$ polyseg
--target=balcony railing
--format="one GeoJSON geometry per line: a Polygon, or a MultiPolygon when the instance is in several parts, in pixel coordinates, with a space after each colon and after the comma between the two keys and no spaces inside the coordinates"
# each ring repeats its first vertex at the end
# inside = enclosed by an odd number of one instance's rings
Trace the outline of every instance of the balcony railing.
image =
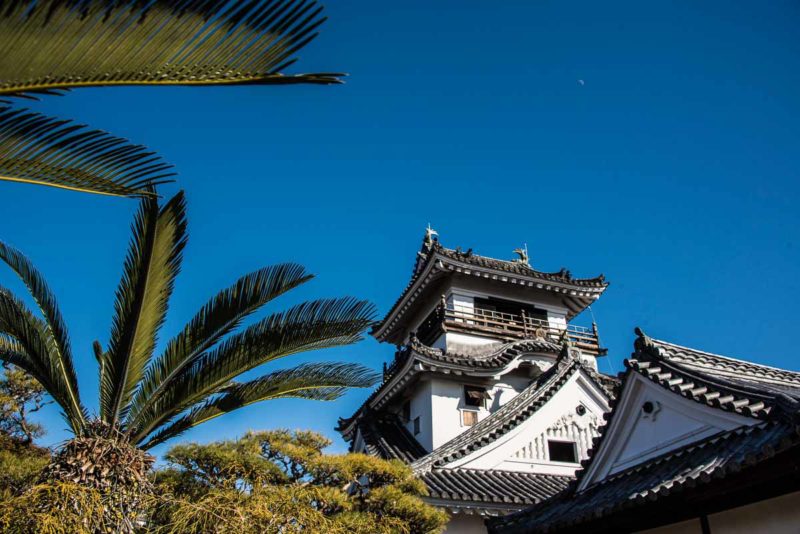
{"type": "Polygon", "coordinates": [[[431,343],[443,332],[456,332],[468,334],[477,334],[504,340],[531,339],[544,339],[555,342],[561,342],[565,333],[573,344],[585,352],[596,355],[605,354],[604,350],[600,348],[596,326],[589,327],[553,324],[546,320],[526,315],[523,310],[519,315],[477,308],[455,308],[439,305],[419,327],[418,336],[425,342],[431,343]]]}

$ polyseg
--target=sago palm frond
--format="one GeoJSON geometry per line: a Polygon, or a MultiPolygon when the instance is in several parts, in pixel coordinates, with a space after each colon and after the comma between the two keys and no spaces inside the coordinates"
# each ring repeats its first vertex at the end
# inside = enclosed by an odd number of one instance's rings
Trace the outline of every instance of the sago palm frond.
{"type": "Polygon", "coordinates": [[[168,303],[182,259],[182,252],[187,240],[184,196],[182,191],[160,209],[157,200],[151,197],[143,199],[133,225],[133,236],[125,263],[123,276],[116,294],[115,312],[108,351],[102,354],[103,372],[101,386],[101,417],[108,423],[115,424],[120,420],[152,357],[159,329],[165,320],[168,303]]]}
{"type": "Polygon", "coordinates": [[[64,120],[59,120],[26,110],[0,106],[0,180],[31,183],[65,189],[117,196],[141,196],[154,194],[149,188],[169,181],[171,167],[158,156],[139,145],[134,145],[123,139],[64,120]]]}
{"type": "Polygon", "coordinates": [[[204,305],[191,321],[184,327],[183,331],[168,343],[163,353],[151,363],[131,403],[130,419],[135,420],[140,412],[157,401],[160,397],[165,385],[185,367],[240,325],[242,320],[275,298],[313,278],[301,265],[288,263],[261,269],[242,277],[231,286],[221,291],[204,305]]]}
{"type": "Polygon", "coordinates": [[[165,85],[337,83],[341,74],[332,73],[285,75],[280,72],[296,61],[293,55],[317,35],[316,30],[325,20],[316,2],[307,0],[41,0],[5,0],[0,3],[0,94],[20,94],[51,89],[109,85],[165,85]]]}
{"type": "Polygon", "coordinates": [[[116,297],[109,347],[105,349],[96,341],[92,348],[100,368],[100,421],[89,420],[78,396],[68,336],[55,300],[42,276],[20,252],[0,243],[0,257],[24,280],[45,318],[39,318],[7,290],[0,286],[0,361],[11,362],[33,375],[60,405],[75,434],[92,437],[125,436],[125,441],[153,445],[211,418],[252,403],[273,398],[290,397],[324,400],[336,399],[346,388],[371,386],[377,378],[373,372],[358,364],[310,364],[272,373],[242,384],[232,383],[239,375],[266,363],[301,352],[350,344],[360,340],[375,316],[373,304],[351,298],[323,299],[306,302],[269,316],[236,333],[243,319],[285,292],[312,278],[300,265],[282,264],[248,274],[210,300],[166,347],[164,353],[156,359],[154,351],[186,243],[185,200],[181,192],[161,207],[154,196],[143,196],[132,226],[133,234],[116,297]]]}
{"type": "Polygon", "coordinates": [[[81,407],[77,386],[77,380],[73,364],[73,360],[68,332],[56,300],[44,278],[30,261],[20,251],[0,241],[0,259],[4,262],[16,273],[26,286],[37,305],[44,319],[42,326],[46,332],[47,355],[54,360],[62,379],[70,405],[69,413],[74,414],[78,419],[75,424],[79,427],[83,425],[83,411],[81,407]]]}
{"type": "Polygon", "coordinates": [[[233,384],[225,388],[221,395],[198,405],[172,423],[164,427],[153,435],[142,447],[147,449],[179,435],[187,430],[204,422],[247,405],[266,400],[282,398],[295,398],[330,401],[337,399],[350,387],[371,387],[378,379],[378,375],[360,365],[337,363],[313,363],[298,366],[292,369],[277,371],[248,382],[233,384]]]}
{"type": "Polygon", "coordinates": [[[185,410],[219,392],[239,375],[263,364],[297,353],[350,344],[361,340],[363,332],[371,323],[375,307],[370,303],[349,298],[336,299],[324,299],[301,304],[282,312],[273,314],[237,334],[232,335],[219,344],[216,348],[199,356],[172,379],[164,383],[162,396],[128,424],[135,441],[139,441],[155,429],[185,410]]]}
{"type": "Polygon", "coordinates": [[[77,385],[65,370],[60,358],[51,351],[53,344],[47,324],[32,313],[24,303],[0,286],[0,339],[4,340],[0,346],[0,359],[19,367],[38,380],[64,411],[65,419],[76,434],[80,434],[85,420],[86,414],[78,396],[77,385]]]}

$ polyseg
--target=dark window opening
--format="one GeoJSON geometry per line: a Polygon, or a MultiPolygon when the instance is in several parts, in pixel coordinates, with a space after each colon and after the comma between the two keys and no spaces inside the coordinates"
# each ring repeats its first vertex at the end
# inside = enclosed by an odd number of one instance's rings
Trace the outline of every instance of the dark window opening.
{"type": "Polygon", "coordinates": [[[413,428],[414,434],[415,436],[419,434],[420,432],[420,419],[421,418],[417,417],[413,419],[413,428]]]}
{"type": "Polygon", "coordinates": [[[486,400],[490,398],[485,388],[473,386],[464,386],[464,397],[466,406],[477,407],[484,407],[486,400]]]}
{"type": "Polygon", "coordinates": [[[548,447],[549,459],[554,462],[577,463],[577,457],[575,444],[574,442],[560,441],[548,441],[548,447]]]}
{"type": "Polygon", "coordinates": [[[505,314],[521,315],[523,309],[527,317],[547,321],[548,317],[546,310],[539,309],[532,305],[516,302],[493,298],[474,298],[474,308],[505,314]]]}
{"type": "Polygon", "coordinates": [[[408,423],[410,420],[411,416],[411,412],[410,401],[406,401],[402,406],[401,418],[403,423],[408,423]]]}

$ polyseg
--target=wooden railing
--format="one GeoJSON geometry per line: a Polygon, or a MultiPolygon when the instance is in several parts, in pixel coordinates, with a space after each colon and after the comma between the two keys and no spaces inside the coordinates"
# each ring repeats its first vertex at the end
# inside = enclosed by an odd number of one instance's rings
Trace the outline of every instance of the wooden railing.
{"type": "Polygon", "coordinates": [[[421,326],[421,330],[446,332],[477,333],[505,340],[540,338],[559,343],[565,334],[575,346],[586,352],[597,355],[604,353],[600,346],[596,326],[588,327],[572,325],[557,325],[543,319],[526,315],[524,311],[519,314],[514,314],[476,308],[453,308],[440,305],[426,320],[421,326]]]}

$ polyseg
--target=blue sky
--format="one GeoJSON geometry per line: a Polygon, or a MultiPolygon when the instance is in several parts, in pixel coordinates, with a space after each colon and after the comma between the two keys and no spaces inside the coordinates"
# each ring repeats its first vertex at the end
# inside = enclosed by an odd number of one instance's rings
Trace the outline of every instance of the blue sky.
{"type": "MultiPolygon", "coordinates": [[[[166,195],[184,187],[189,200],[190,240],[163,337],[174,334],[210,296],[245,272],[279,261],[298,261],[319,276],[315,281],[274,303],[272,310],[312,297],[350,295],[371,299],[384,314],[406,284],[427,222],[439,231],[443,244],[510,259],[513,249],[527,242],[533,266],[545,270],[570,269],[577,277],[605,273],[612,286],[593,308],[609,356],[600,369],[617,371],[631,351],[636,324],[654,337],[773,365],[799,369],[796,353],[800,211],[800,45],[796,32],[800,11],[797,2],[712,2],[436,1],[375,2],[330,0],[321,36],[303,52],[293,71],[349,71],[347,85],[331,87],[134,88],[86,89],[31,105],[35,109],[91,124],[154,148],[179,169],[179,184],[163,188],[166,195]]],[[[3,207],[0,236],[27,253],[48,277],[70,326],[84,402],[96,410],[97,373],[90,342],[107,341],[114,298],[136,202],[0,182],[3,207]]],[[[204,441],[236,436],[251,428],[311,428],[336,439],[335,451],[345,447],[333,430],[337,417],[350,415],[369,392],[356,390],[335,403],[281,401],[252,406],[186,433],[185,439],[204,441]]],[[[311,359],[359,361],[377,369],[394,351],[370,338],[357,346],[314,354],[311,359]]],[[[50,431],[43,442],[54,445],[69,436],[53,408],[41,416],[50,431]]],[[[0,282],[22,292],[9,270],[4,270],[0,282]]]]}

